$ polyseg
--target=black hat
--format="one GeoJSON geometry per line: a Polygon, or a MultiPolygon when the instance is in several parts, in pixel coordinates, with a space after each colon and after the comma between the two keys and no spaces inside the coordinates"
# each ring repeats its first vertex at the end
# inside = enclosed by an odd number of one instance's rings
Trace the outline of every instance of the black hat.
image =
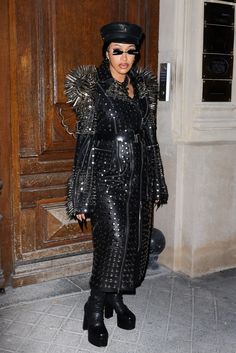
{"type": "Polygon", "coordinates": [[[116,42],[121,43],[129,43],[137,45],[139,45],[142,37],[142,30],[140,26],[126,22],[114,22],[106,25],[102,27],[100,31],[102,38],[104,41],[104,43],[116,42]]]}

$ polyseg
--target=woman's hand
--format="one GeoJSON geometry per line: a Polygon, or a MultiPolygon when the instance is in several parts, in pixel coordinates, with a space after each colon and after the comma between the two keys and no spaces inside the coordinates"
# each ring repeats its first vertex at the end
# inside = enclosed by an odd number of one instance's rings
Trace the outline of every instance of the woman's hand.
{"type": "Polygon", "coordinates": [[[84,213],[79,213],[75,215],[77,216],[76,217],[77,219],[82,232],[83,232],[83,227],[85,226],[86,229],[87,227],[87,222],[86,217],[84,213]]]}
{"type": "Polygon", "coordinates": [[[77,215],[76,213],[76,218],[80,221],[84,220],[82,219],[86,220],[85,214],[83,213],[78,213],[77,215]]]}
{"type": "Polygon", "coordinates": [[[161,205],[161,201],[159,199],[155,201],[154,204],[154,209],[156,206],[156,211],[161,205]]]}

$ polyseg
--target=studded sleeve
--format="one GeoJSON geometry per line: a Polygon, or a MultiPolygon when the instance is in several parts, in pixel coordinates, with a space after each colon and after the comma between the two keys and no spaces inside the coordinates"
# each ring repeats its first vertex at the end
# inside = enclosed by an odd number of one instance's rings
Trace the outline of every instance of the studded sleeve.
{"type": "Polygon", "coordinates": [[[93,154],[94,136],[96,128],[95,108],[94,97],[94,91],[96,83],[96,69],[92,66],[81,66],[69,73],[66,78],[65,85],[65,93],[67,97],[67,102],[71,104],[76,114],[77,122],[77,138],[73,171],[68,183],[67,211],[70,218],[74,218],[79,213],[90,213],[94,201],[93,194],[93,154]]]}
{"type": "Polygon", "coordinates": [[[167,203],[168,199],[168,191],[167,186],[165,181],[164,170],[162,161],[160,151],[159,145],[156,138],[156,131],[155,124],[151,119],[148,123],[147,129],[149,133],[149,143],[147,147],[148,158],[150,166],[151,185],[152,191],[152,198],[156,205],[159,206],[167,203]]]}
{"type": "Polygon", "coordinates": [[[164,170],[160,152],[160,150],[156,135],[157,126],[156,123],[157,97],[158,89],[156,79],[150,73],[150,76],[146,78],[147,95],[147,99],[149,104],[149,112],[145,127],[147,139],[147,154],[149,166],[150,180],[151,197],[153,201],[158,207],[163,204],[166,204],[168,200],[168,191],[167,186],[165,181],[164,170]]]}

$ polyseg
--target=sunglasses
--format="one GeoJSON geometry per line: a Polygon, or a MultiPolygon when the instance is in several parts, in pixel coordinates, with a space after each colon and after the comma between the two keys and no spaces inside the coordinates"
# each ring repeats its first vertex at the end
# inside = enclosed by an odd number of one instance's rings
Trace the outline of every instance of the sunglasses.
{"type": "Polygon", "coordinates": [[[138,55],[139,53],[139,51],[135,49],[130,49],[126,51],[124,51],[120,49],[113,49],[112,54],[113,55],[123,55],[121,54],[125,53],[129,55],[138,55]]]}

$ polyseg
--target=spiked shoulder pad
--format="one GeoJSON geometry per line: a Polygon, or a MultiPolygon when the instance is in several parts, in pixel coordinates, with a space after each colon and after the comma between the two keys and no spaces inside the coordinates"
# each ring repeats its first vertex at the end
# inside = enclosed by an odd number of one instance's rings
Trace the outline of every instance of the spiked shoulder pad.
{"type": "Polygon", "coordinates": [[[65,93],[67,97],[67,102],[75,107],[75,106],[80,104],[84,100],[86,100],[90,95],[90,99],[95,87],[97,80],[97,72],[96,67],[91,65],[92,66],[80,66],[73,70],[66,76],[65,85],[65,93]]]}
{"type": "Polygon", "coordinates": [[[93,133],[96,126],[95,115],[95,105],[94,96],[96,84],[98,80],[97,71],[95,66],[80,66],[70,72],[66,77],[65,84],[65,94],[67,97],[67,101],[73,108],[76,114],[77,120],[77,133],[93,133]]]}
{"type": "Polygon", "coordinates": [[[148,97],[149,105],[151,111],[154,112],[156,111],[157,102],[158,90],[157,78],[156,77],[149,69],[145,68],[144,69],[140,68],[135,69],[137,81],[141,97],[147,96],[148,97]]]}

